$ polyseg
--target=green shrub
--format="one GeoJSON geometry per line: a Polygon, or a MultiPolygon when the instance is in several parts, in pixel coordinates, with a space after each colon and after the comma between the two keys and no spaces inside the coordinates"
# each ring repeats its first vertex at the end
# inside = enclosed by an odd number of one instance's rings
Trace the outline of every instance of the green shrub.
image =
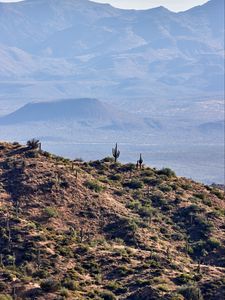
{"type": "Polygon", "coordinates": [[[160,178],[150,177],[145,177],[141,180],[145,183],[143,184],[146,184],[150,186],[159,186],[157,185],[161,184],[162,180],[160,178]]]}
{"type": "Polygon", "coordinates": [[[139,189],[143,188],[143,183],[141,181],[137,180],[131,180],[130,182],[126,182],[122,185],[125,187],[127,187],[131,189],[139,189]]]}
{"type": "Polygon", "coordinates": [[[117,299],[113,292],[109,291],[101,291],[99,294],[100,297],[104,300],[115,300],[117,299]]]}
{"type": "Polygon", "coordinates": [[[164,168],[158,171],[157,172],[158,175],[164,175],[168,177],[175,177],[176,175],[174,171],[169,168],[164,168]]]}
{"type": "Polygon", "coordinates": [[[131,172],[135,170],[136,168],[136,166],[134,164],[130,163],[123,165],[120,167],[120,171],[123,172],[131,172]]]}
{"type": "Polygon", "coordinates": [[[69,290],[73,291],[77,290],[78,286],[77,282],[71,279],[68,278],[66,279],[62,282],[63,287],[67,288],[69,290]]]}
{"type": "Polygon", "coordinates": [[[203,300],[203,295],[202,297],[201,291],[197,286],[191,285],[187,285],[183,287],[179,290],[179,293],[185,297],[185,300],[203,300]]]}
{"type": "Polygon", "coordinates": [[[103,187],[99,185],[97,181],[91,181],[87,180],[89,181],[85,181],[84,185],[91,190],[95,191],[97,193],[102,191],[103,189],[103,187]]]}
{"type": "Polygon", "coordinates": [[[13,300],[13,299],[10,295],[6,294],[0,294],[0,300],[13,300]]]}
{"type": "Polygon", "coordinates": [[[49,280],[42,281],[40,285],[41,289],[45,292],[48,293],[57,292],[61,287],[60,283],[57,281],[51,279],[47,279],[49,280]]]}
{"type": "Polygon", "coordinates": [[[151,200],[153,205],[154,204],[156,206],[160,206],[164,204],[165,204],[165,200],[164,195],[161,191],[155,191],[157,192],[153,192],[155,193],[151,195],[151,200]]]}
{"type": "Polygon", "coordinates": [[[209,238],[206,242],[206,246],[209,251],[213,251],[214,249],[218,249],[221,245],[220,241],[219,241],[215,238],[209,238]]]}
{"type": "Polygon", "coordinates": [[[143,206],[138,210],[138,214],[139,213],[141,217],[145,218],[149,218],[152,217],[153,211],[152,207],[148,206],[143,206]]]}
{"type": "Polygon", "coordinates": [[[58,213],[56,209],[52,207],[46,207],[44,211],[47,218],[53,218],[58,216],[58,213]]]}
{"type": "Polygon", "coordinates": [[[62,288],[60,291],[60,295],[64,298],[69,298],[69,292],[66,288],[62,288]]]}
{"type": "Polygon", "coordinates": [[[179,284],[186,284],[190,283],[193,279],[194,278],[190,275],[188,274],[184,274],[184,273],[182,274],[177,277],[176,278],[176,283],[179,284]]]}
{"type": "Polygon", "coordinates": [[[119,174],[113,174],[115,175],[111,175],[110,174],[109,179],[115,181],[120,181],[121,179],[121,175],[119,174]]]}
{"type": "Polygon", "coordinates": [[[160,184],[159,189],[163,192],[171,192],[172,190],[173,189],[169,186],[165,184],[161,185],[160,184]]]}
{"type": "Polygon", "coordinates": [[[219,199],[223,200],[224,198],[224,192],[219,190],[220,189],[213,189],[212,192],[215,196],[216,195],[219,199]]]}
{"type": "Polygon", "coordinates": [[[121,239],[129,244],[134,242],[134,236],[138,228],[137,224],[136,223],[133,219],[126,218],[124,217],[125,218],[120,218],[116,221],[108,224],[104,227],[104,231],[111,235],[111,238],[116,239],[121,239]]]}

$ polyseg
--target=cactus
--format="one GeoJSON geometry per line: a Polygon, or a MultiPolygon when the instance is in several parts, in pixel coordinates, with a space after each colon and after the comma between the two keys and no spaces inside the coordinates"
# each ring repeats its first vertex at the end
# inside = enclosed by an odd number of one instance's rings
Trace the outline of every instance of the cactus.
{"type": "Polygon", "coordinates": [[[115,148],[112,149],[112,154],[115,160],[115,162],[117,162],[117,158],[118,159],[120,155],[120,151],[118,149],[117,142],[115,148]]]}
{"type": "Polygon", "coordinates": [[[137,162],[137,167],[139,164],[140,169],[142,169],[143,160],[142,155],[141,153],[140,156],[140,157],[138,161],[137,162]]]}

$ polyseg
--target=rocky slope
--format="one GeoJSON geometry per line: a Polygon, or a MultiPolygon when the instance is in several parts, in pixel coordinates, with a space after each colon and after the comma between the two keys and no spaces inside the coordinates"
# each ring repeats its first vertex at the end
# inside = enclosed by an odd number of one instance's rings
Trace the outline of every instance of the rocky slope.
{"type": "Polygon", "coordinates": [[[27,299],[129,299],[133,300],[150,299],[209,299],[225,299],[224,284],[224,194],[221,189],[200,184],[184,178],[179,178],[169,169],[158,170],[147,167],[138,170],[133,164],[123,165],[119,163],[115,164],[111,158],[90,162],[72,161],[41,151],[33,150],[18,144],[0,143],[0,299],[27,299]]]}

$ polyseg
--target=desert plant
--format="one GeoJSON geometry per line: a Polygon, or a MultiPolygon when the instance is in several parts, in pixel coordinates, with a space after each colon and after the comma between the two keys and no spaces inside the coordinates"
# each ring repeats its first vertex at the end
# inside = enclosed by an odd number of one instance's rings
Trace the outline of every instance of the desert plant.
{"type": "Polygon", "coordinates": [[[116,300],[116,297],[113,292],[109,291],[103,291],[100,293],[100,297],[104,300],[116,300]]]}
{"type": "Polygon", "coordinates": [[[103,188],[103,187],[98,184],[98,182],[94,181],[85,181],[84,185],[91,190],[95,191],[96,192],[101,192],[103,188]]]}
{"type": "Polygon", "coordinates": [[[6,294],[0,294],[0,300],[12,300],[12,297],[10,295],[6,294]]]}
{"type": "Polygon", "coordinates": [[[168,177],[175,177],[176,175],[174,171],[169,168],[164,168],[162,169],[158,171],[157,170],[158,175],[164,175],[168,177]]]}
{"type": "Polygon", "coordinates": [[[141,153],[139,159],[137,162],[137,169],[139,166],[141,170],[142,168],[143,160],[142,155],[141,153]]]}
{"type": "Polygon", "coordinates": [[[58,214],[57,210],[53,207],[46,207],[45,209],[45,213],[48,218],[53,218],[58,216],[58,214]]]}
{"type": "Polygon", "coordinates": [[[117,162],[117,158],[118,159],[120,155],[120,151],[118,149],[117,142],[115,148],[112,149],[112,154],[114,158],[115,162],[117,162]]]}
{"type": "Polygon", "coordinates": [[[187,286],[183,286],[179,291],[179,293],[185,297],[185,300],[203,300],[203,295],[202,297],[201,291],[197,286],[193,285],[185,285],[187,286]]]}
{"type": "Polygon", "coordinates": [[[126,182],[122,185],[125,187],[127,187],[131,189],[139,189],[143,188],[143,183],[141,181],[137,180],[133,180],[129,182],[126,182]]]}
{"type": "Polygon", "coordinates": [[[47,279],[49,280],[42,281],[40,285],[42,290],[47,293],[55,292],[59,290],[60,288],[60,283],[57,281],[51,279],[47,279]]]}
{"type": "Polygon", "coordinates": [[[40,141],[36,139],[32,138],[34,139],[31,139],[27,141],[27,145],[29,149],[38,149],[40,144],[40,141]]]}

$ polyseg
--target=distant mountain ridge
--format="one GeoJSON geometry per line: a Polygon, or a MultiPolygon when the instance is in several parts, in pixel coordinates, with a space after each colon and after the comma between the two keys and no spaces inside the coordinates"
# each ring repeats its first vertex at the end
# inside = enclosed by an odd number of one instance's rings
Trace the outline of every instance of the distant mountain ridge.
{"type": "Polygon", "coordinates": [[[29,100],[34,94],[38,94],[41,100],[45,97],[53,98],[57,95],[63,98],[71,97],[75,94],[81,97],[93,96],[99,98],[107,96],[111,98],[118,97],[148,97],[160,99],[165,97],[176,98],[183,94],[187,97],[217,95],[223,96],[224,22],[223,9],[225,3],[221,0],[212,0],[205,4],[181,13],[174,13],[162,7],[143,11],[117,9],[109,5],[96,3],[86,0],[47,0],[30,0],[16,3],[0,3],[0,81],[11,83],[9,90],[4,95],[18,98],[18,88],[13,92],[15,82],[32,82],[33,86],[20,89],[20,96],[29,100]],[[43,82],[48,82],[46,87],[43,82]]]}
{"type": "Polygon", "coordinates": [[[114,107],[96,99],[88,98],[77,98],[73,99],[65,99],[48,102],[40,102],[28,103],[14,112],[0,118],[0,125],[11,125],[39,122],[46,122],[50,125],[53,121],[59,123],[61,122],[69,124],[69,122],[77,122],[81,125],[85,126],[90,125],[107,129],[121,129],[148,128],[146,129],[155,128],[153,129],[160,128],[160,124],[152,120],[144,118],[142,119],[135,115],[118,110],[114,107]]]}

